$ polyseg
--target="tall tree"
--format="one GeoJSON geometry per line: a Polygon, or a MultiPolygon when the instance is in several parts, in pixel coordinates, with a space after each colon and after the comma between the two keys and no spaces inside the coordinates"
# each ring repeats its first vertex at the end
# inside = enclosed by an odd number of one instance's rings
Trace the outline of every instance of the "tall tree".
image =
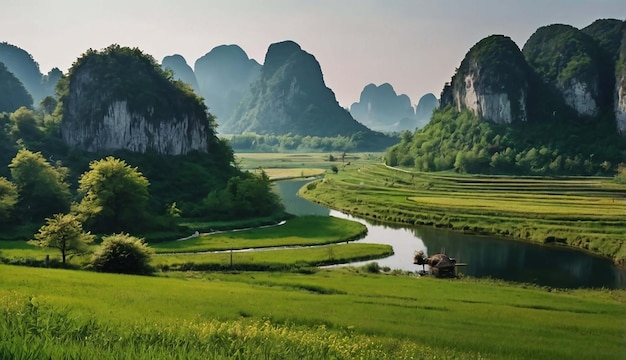
{"type": "Polygon", "coordinates": [[[89,233],[84,232],[81,223],[76,216],[69,214],[56,214],[51,218],[47,218],[46,223],[40,228],[38,232],[29,243],[42,247],[53,248],[60,250],[62,258],[62,263],[65,264],[67,256],[73,254],[84,254],[88,249],[88,245],[93,242],[94,236],[89,233]]]}
{"type": "Polygon", "coordinates": [[[90,169],[82,175],[79,181],[79,190],[84,196],[77,209],[84,218],[87,227],[96,231],[117,232],[135,230],[141,227],[142,221],[146,218],[149,195],[148,188],[149,182],[138,169],[128,165],[125,161],[111,157],[91,162],[90,169]]]}
{"type": "Polygon", "coordinates": [[[17,203],[18,195],[16,187],[9,181],[5,177],[0,177],[0,223],[6,221],[9,217],[16,203],[17,203]]]}
{"type": "Polygon", "coordinates": [[[23,216],[30,220],[40,220],[54,213],[64,213],[69,211],[71,195],[68,184],[65,180],[69,170],[57,163],[54,167],[49,163],[46,160],[40,152],[34,153],[26,149],[18,150],[18,152],[9,165],[13,182],[17,188],[19,196],[18,206],[23,216]]]}

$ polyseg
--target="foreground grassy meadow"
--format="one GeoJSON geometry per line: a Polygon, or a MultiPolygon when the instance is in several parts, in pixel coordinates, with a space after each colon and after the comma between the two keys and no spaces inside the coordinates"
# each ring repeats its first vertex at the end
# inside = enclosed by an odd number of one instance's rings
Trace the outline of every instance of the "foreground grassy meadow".
{"type": "Polygon", "coordinates": [[[354,268],[316,271],[308,273],[266,272],[205,273],[196,272],[176,273],[155,277],[125,276],[66,270],[33,268],[0,265],[1,274],[0,301],[4,309],[0,319],[0,353],[35,354],[37,358],[67,358],[74,357],[123,358],[336,359],[484,358],[539,359],[569,358],[618,359],[623,357],[626,316],[626,294],[622,291],[554,291],[550,289],[507,285],[503,283],[466,280],[449,280],[401,275],[372,274],[354,268]]]}
{"type": "MultiPolygon", "coordinates": [[[[397,271],[378,272],[377,267],[318,269],[319,265],[385,256],[392,250],[384,245],[350,243],[364,230],[363,225],[332,218],[304,217],[288,220],[285,225],[238,231],[217,231],[180,241],[153,242],[155,277],[102,274],[87,271],[0,265],[0,359],[78,358],[129,359],[543,359],[565,358],[622,359],[626,346],[626,290],[566,290],[467,278],[443,280],[397,271]],[[249,248],[265,248],[258,251],[244,251],[249,248]]],[[[425,174],[389,169],[379,164],[380,154],[347,154],[346,159],[330,162],[327,154],[237,154],[242,168],[265,171],[274,179],[325,175],[325,179],[301,189],[306,197],[363,217],[394,223],[416,223],[577,246],[618,259],[623,258],[625,188],[601,178],[571,178],[557,179],[461,176],[454,174],[425,174]]],[[[23,260],[58,256],[58,251],[37,249],[21,241],[0,241],[0,258],[24,264],[41,263],[23,260]]],[[[191,229],[228,228],[228,224],[189,224],[191,229]]],[[[87,257],[74,257],[70,264],[77,269],[84,265],[87,257]]]]}
{"type": "Polygon", "coordinates": [[[300,195],[313,201],[362,217],[389,223],[428,225],[472,233],[493,235],[543,243],[555,243],[579,248],[611,258],[618,264],[626,267],[626,185],[616,183],[610,178],[576,177],[547,178],[498,176],[473,176],[448,173],[422,173],[390,168],[382,164],[361,163],[357,162],[335,174],[327,173],[324,179],[301,189],[300,195]]]}

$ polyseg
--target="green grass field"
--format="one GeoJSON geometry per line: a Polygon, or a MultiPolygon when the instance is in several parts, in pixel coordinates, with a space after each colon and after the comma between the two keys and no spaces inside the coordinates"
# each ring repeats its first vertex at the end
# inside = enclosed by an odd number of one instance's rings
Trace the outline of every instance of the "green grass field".
{"type": "Polygon", "coordinates": [[[391,169],[384,166],[357,162],[336,174],[328,173],[324,179],[301,190],[301,195],[311,200],[363,217],[391,223],[430,225],[467,232],[509,237],[544,243],[557,242],[613,258],[617,264],[625,264],[626,258],[625,234],[626,230],[626,186],[618,184],[608,178],[546,178],[487,176],[462,176],[457,174],[419,173],[391,169]]]}
{"type": "Polygon", "coordinates": [[[623,354],[626,317],[626,293],[622,291],[581,290],[556,292],[549,289],[508,285],[502,283],[466,280],[442,280],[434,278],[372,274],[354,269],[321,270],[311,274],[268,272],[208,273],[171,273],[171,278],[114,275],[55,269],[42,269],[1,265],[0,305],[4,309],[0,319],[0,354],[27,354],[20,358],[80,358],[96,356],[105,359],[189,358],[242,359],[248,358],[319,359],[389,359],[432,358],[544,359],[565,358],[620,359],[623,354]]]}

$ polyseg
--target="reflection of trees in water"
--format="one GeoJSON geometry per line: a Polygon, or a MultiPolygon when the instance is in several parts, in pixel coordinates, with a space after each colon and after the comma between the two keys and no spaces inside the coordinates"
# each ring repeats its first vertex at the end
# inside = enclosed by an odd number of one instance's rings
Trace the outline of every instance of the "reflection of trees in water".
{"type": "Polygon", "coordinates": [[[413,233],[422,239],[428,250],[428,255],[444,251],[448,256],[453,257],[458,261],[469,265],[459,269],[460,273],[476,277],[491,277],[514,281],[534,283],[540,285],[559,287],[625,287],[624,271],[618,271],[607,259],[597,258],[579,251],[488,237],[467,235],[445,230],[422,228],[416,228],[413,233]]]}

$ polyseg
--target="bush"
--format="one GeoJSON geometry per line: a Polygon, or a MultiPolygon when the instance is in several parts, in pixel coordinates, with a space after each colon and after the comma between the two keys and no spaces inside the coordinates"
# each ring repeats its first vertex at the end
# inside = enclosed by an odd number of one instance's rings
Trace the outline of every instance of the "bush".
{"type": "Polygon", "coordinates": [[[363,266],[363,267],[366,272],[373,273],[379,273],[381,269],[380,268],[379,264],[376,262],[372,262],[363,266]]]}
{"type": "Polygon", "coordinates": [[[119,233],[103,238],[103,243],[95,252],[91,260],[91,266],[96,271],[103,272],[133,274],[151,274],[154,270],[150,265],[150,261],[153,250],[147,247],[143,240],[123,233],[119,233]]]}

